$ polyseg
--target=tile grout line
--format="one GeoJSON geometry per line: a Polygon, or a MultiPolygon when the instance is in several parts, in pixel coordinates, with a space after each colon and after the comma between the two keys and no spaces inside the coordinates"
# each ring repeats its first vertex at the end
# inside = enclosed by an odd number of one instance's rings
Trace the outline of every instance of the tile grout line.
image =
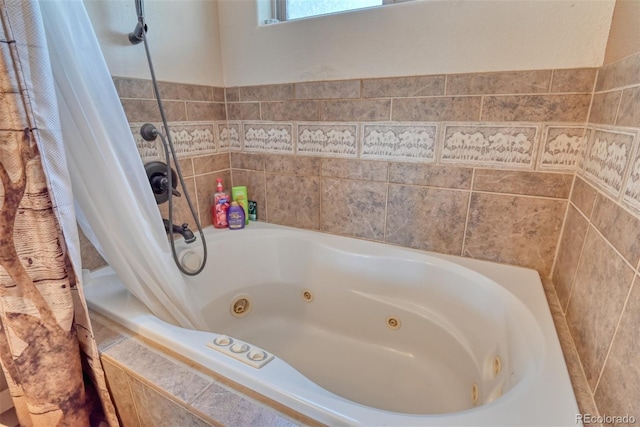
{"type": "Polygon", "coordinates": [[[595,386],[593,390],[594,398],[600,384],[607,362],[612,350],[617,334],[628,304],[632,291],[638,279],[637,272],[633,278],[625,299],[624,303],[619,314],[613,334],[610,342],[608,346],[607,352],[600,368],[598,378],[595,386]]]}
{"type": "MultiPolygon", "coordinates": [[[[591,223],[590,218],[586,218],[586,215],[584,215],[587,222],[587,229],[584,236],[580,250],[577,262],[575,271],[573,272],[569,291],[566,303],[566,307],[561,307],[564,316],[566,316],[568,312],[569,307],[573,293],[575,285],[575,281],[577,274],[579,268],[582,260],[591,223]]],[[[577,211],[581,214],[583,214],[580,210],[574,205],[577,211]]],[[[570,199],[568,205],[574,204],[570,199]]],[[[595,207],[595,200],[594,205],[595,207]]]]}
{"type": "Polygon", "coordinates": [[[466,243],[467,232],[470,219],[470,214],[472,197],[474,190],[473,190],[475,178],[476,169],[473,167],[472,172],[471,181],[469,191],[469,196],[466,213],[465,224],[463,234],[463,238],[461,247],[460,256],[464,256],[464,252],[466,243]]]}
{"type": "MultiPolygon", "coordinates": [[[[554,258],[553,259],[549,277],[553,282],[552,278],[554,274],[556,266],[560,251],[560,247],[566,230],[566,226],[568,217],[569,208],[571,204],[570,200],[573,194],[575,188],[576,178],[574,173],[571,189],[569,194],[567,198],[567,205],[563,216],[563,220],[557,242],[556,242],[554,258]]],[[[555,291],[555,284],[554,289],[555,291]]]]}
{"type": "Polygon", "coordinates": [[[388,216],[389,212],[388,207],[389,203],[390,181],[389,182],[390,174],[390,170],[389,163],[387,163],[387,175],[385,183],[386,187],[385,196],[385,209],[384,214],[383,237],[383,242],[387,242],[387,225],[389,217],[388,216]]]}

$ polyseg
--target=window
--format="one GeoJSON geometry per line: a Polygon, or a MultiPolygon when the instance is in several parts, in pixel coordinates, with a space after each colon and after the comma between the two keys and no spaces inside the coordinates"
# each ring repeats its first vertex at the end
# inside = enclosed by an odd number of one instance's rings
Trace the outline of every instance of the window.
{"type": "Polygon", "coordinates": [[[267,24],[309,17],[347,11],[408,1],[411,0],[272,0],[273,19],[264,20],[264,23],[267,24]]]}

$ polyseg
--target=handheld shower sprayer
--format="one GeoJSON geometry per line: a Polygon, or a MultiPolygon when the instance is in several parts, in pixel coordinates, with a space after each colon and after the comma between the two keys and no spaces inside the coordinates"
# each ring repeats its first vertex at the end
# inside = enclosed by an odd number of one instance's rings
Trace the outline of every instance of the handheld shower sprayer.
{"type": "Polygon", "coordinates": [[[133,45],[138,44],[142,42],[144,38],[144,34],[147,32],[148,28],[145,22],[144,13],[144,9],[143,0],[135,0],[135,4],[138,21],[133,31],[128,36],[129,40],[133,45]]]}
{"type": "Polygon", "coordinates": [[[187,191],[175,148],[173,143],[161,97],[151,57],[146,34],[148,26],[145,24],[143,0],[135,0],[135,4],[138,21],[134,31],[128,35],[129,41],[134,45],[143,42],[155,95],[165,134],[161,132],[153,125],[149,123],[143,125],[140,130],[141,137],[147,141],[154,141],[157,137],[161,139],[165,155],[165,163],[159,162],[152,162],[144,166],[158,204],[168,201],[168,219],[163,219],[164,227],[169,237],[172,256],[177,267],[185,275],[194,276],[203,271],[208,257],[207,245],[199,217],[187,191]],[[176,190],[178,180],[183,189],[184,196],[200,237],[202,248],[202,260],[199,267],[194,269],[184,264],[178,259],[173,234],[178,233],[184,237],[185,243],[190,244],[196,242],[196,237],[185,222],[181,227],[173,224],[173,197],[182,195],[176,190]],[[171,158],[175,167],[176,173],[171,169],[171,158]]]}

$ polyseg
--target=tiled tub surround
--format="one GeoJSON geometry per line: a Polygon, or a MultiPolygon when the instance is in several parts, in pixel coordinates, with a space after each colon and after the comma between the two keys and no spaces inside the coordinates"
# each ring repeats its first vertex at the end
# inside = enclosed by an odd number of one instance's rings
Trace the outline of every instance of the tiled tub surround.
{"type": "MultiPolygon", "coordinates": [[[[591,181],[602,199],[617,197],[613,204],[638,221],[633,189],[627,184],[637,179],[630,165],[621,166],[620,157],[597,157],[617,134],[617,153],[624,151],[628,162],[637,144],[639,89],[630,80],[639,55],[620,61],[628,71],[612,65],[601,69],[551,70],[316,82],[236,88],[200,88],[207,100],[191,99],[197,91],[182,84],[168,90],[190,99],[172,101],[170,120],[185,128],[178,140],[185,143],[181,161],[204,225],[209,225],[208,203],[218,176],[236,185],[248,185],[250,197],[257,200],[260,220],[436,251],[518,264],[537,269],[543,277],[553,276],[559,299],[555,300],[554,287],[546,283],[559,331],[570,330],[574,337],[560,334],[582,411],[596,413],[591,395],[594,390],[600,412],[611,414],[638,400],[639,379],[622,371],[622,354],[629,353],[638,340],[630,331],[640,323],[629,314],[622,316],[619,300],[611,310],[583,303],[573,285],[575,269],[589,265],[582,255],[582,243],[599,241],[586,235],[587,229],[615,248],[594,223],[582,227],[586,236],[570,231],[578,206],[586,198],[579,189],[591,181]],[[575,339],[582,364],[598,363],[603,351],[590,358],[592,329],[580,337],[580,324],[592,309],[621,320],[613,323],[618,332],[607,361],[598,389],[586,381],[572,345],[575,339]],[[612,389],[619,378],[626,379],[623,399],[612,389]],[[606,109],[620,104],[620,115],[606,109]],[[594,104],[590,105],[598,71],[594,104]],[[563,275],[571,284],[562,285],[563,275]]],[[[145,121],[158,123],[148,82],[115,78],[133,130],[145,121]]],[[[149,160],[161,152],[158,144],[150,154],[143,145],[140,154],[149,160]]],[[[613,272],[599,275],[603,286],[609,286],[613,272]]],[[[622,263],[637,276],[638,265],[626,260],[622,263]]],[[[591,218],[579,211],[578,218],[591,218]]],[[[639,230],[635,224],[628,234],[639,230]]],[[[608,263],[599,256],[599,265],[608,263]]]]}
{"type": "Polygon", "coordinates": [[[180,356],[167,349],[161,349],[139,339],[129,331],[92,311],[91,318],[109,388],[115,402],[122,427],[164,426],[248,426],[263,427],[267,426],[288,427],[317,424],[307,418],[291,412],[284,414],[276,408],[269,406],[270,402],[247,390],[237,390],[239,386],[228,384],[200,366],[188,366],[180,356]]]}
{"type": "Polygon", "coordinates": [[[599,71],[587,130],[593,134],[586,150],[585,158],[577,174],[566,217],[553,276],[553,281],[587,380],[585,391],[593,397],[601,415],[632,415],[640,420],[640,355],[637,350],[640,345],[638,330],[640,326],[640,193],[640,153],[638,138],[640,131],[640,52],[603,67],[599,71]]]}
{"type": "Polygon", "coordinates": [[[554,172],[532,172],[424,164],[257,154],[231,153],[232,176],[235,184],[247,185],[249,196],[257,201],[259,219],[269,222],[378,241],[442,253],[466,256],[525,266],[536,269],[544,276],[550,275],[573,178],[573,174],[554,172]]]}

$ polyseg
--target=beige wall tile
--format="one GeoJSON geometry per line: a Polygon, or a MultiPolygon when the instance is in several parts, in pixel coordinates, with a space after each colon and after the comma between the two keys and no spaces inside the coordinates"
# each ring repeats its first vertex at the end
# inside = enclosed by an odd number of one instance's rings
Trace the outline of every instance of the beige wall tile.
{"type": "Polygon", "coordinates": [[[612,64],[610,64],[600,68],[599,71],[595,91],[604,91],[640,83],[640,52],[639,52],[612,64]]]}
{"type": "Polygon", "coordinates": [[[125,368],[144,378],[151,383],[173,395],[185,402],[190,402],[209,385],[211,381],[193,373],[190,369],[173,361],[141,344],[131,339],[125,339],[108,348],[104,354],[119,363],[125,368]]]}
{"type": "Polygon", "coordinates": [[[637,276],[619,325],[598,386],[596,390],[595,397],[600,413],[610,415],[632,415],[636,420],[640,419],[640,368],[640,336],[637,329],[640,324],[640,279],[637,276]]]}
{"type": "Polygon", "coordinates": [[[295,99],[335,99],[356,98],[360,98],[360,92],[361,84],[360,80],[344,80],[340,81],[331,81],[309,82],[295,83],[295,99]]]}
{"type": "MultiPolygon", "coordinates": [[[[159,122],[161,118],[158,108],[157,101],[151,100],[123,99],[121,101],[126,115],[129,122],[159,122]]],[[[181,101],[164,101],[163,105],[166,115],[167,121],[184,121],[187,119],[185,103],[181,101]]]]}
{"type": "Polygon", "coordinates": [[[192,427],[208,427],[212,425],[194,414],[189,412],[183,407],[162,394],[136,379],[130,377],[130,384],[133,396],[138,412],[141,427],[177,426],[192,427]]]}
{"type": "Polygon", "coordinates": [[[551,75],[551,70],[538,70],[534,71],[525,71],[503,72],[460,74],[447,75],[447,85],[446,94],[451,95],[492,94],[540,93],[547,93],[549,90],[551,75]]]}
{"type": "Polygon", "coordinates": [[[193,102],[186,102],[187,118],[190,121],[205,121],[226,120],[226,109],[223,103],[193,102]]]}
{"type": "Polygon", "coordinates": [[[640,219],[627,211],[615,202],[600,193],[597,196],[591,222],[631,265],[636,266],[640,258],[640,219]]]}
{"type": "Polygon", "coordinates": [[[216,102],[220,102],[224,103],[225,101],[225,89],[222,87],[212,87],[212,93],[213,101],[216,102]]]}
{"type": "Polygon", "coordinates": [[[230,167],[230,157],[229,153],[224,153],[220,154],[217,154],[201,156],[192,158],[194,169],[194,174],[197,175],[219,171],[231,168],[230,167]]]}
{"type": "Polygon", "coordinates": [[[240,89],[237,87],[232,87],[230,88],[226,88],[224,89],[225,97],[225,101],[229,103],[230,102],[239,102],[240,100],[240,89]]]}
{"type": "Polygon", "coordinates": [[[401,77],[370,79],[364,79],[362,82],[362,97],[367,98],[396,97],[412,97],[427,96],[444,95],[445,80],[445,76],[441,75],[437,76],[421,76],[401,77]]]}
{"type": "Polygon", "coordinates": [[[319,176],[321,167],[321,159],[312,157],[281,155],[270,155],[265,163],[265,171],[268,172],[294,174],[302,175],[319,176]]]}
{"type": "Polygon", "coordinates": [[[213,91],[211,86],[205,86],[167,82],[158,82],[158,89],[162,99],[170,99],[177,100],[204,101],[213,102],[213,91]]]}
{"type": "Polygon", "coordinates": [[[282,121],[290,121],[294,120],[301,121],[317,121],[319,118],[319,108],[318,101],[313,100],[293,101],[269,102],[261,102],[261,116],[262,120],[282,121]]]}
{"type": "Polygon", "coordinates": [[[273,85],[251,86],[242,87],[238,88],[240,101],[263,101],[286,100],[290,100],[294,98],[294,84],[275,84],[273,85]]]}
{"type": "Polygon", "coordinates": [[[473,189],[477,191],[482,191],[539,196],[568,199],[573,181],[573,174],[553,173],[547,173],[483,169],[476,169],[474,179],[473,189]]]}
{"type": "Polygon", "coordinates": [[[264,172],[238,169],[233,169],[232,174],[233,186],[246,186],[247,188],[248,200],[256,201],[257,205],[257,210],[258,220],[263,221],[267,220],[266,215],[267,211],[266,204],[265,176],[264,172]]]}
{"type": "Polygon", "coordinates": [[[618,107],[622,92],[620,91],[613,92],[608,92],[595,94],[593,98],[589,119],[589,123],[606,124],[613,124],[615,123],[618,107]]]}
{"type": "Polygon", "coordinates": [[[183,177],[190,177],[194,175],[194,171],[193,162],[192,158],[183,158],[178,160],[180,169],[183,175],[183,177]]]}
{"type": "Polygon", "coordinates": [[[388,166],[387,162],[338,159],[322,159],[321,172],[323,177],[345,178],[372,181],[387,181],[388,170],[388,166]]]}
{"type": "Polygon", "coordinates": [[[400,163],[391,163],[389,166],[389,182],[405,184],[409,184],[458,189],[470,189],[473,172],[472,168],[449,166],[445,166],[426,164],[400,163]]]}
{"type": "Polygon", "coordinates": [[[382,121],[390,119],[391,105],[391,100],[387,99],[368,99],[366,100],[345,100],[321,101],[319,106],[320,120],[323,121],[382,121]]]}
{"type": "Polygon", "coordinates": [[[591,227],[587,234],[581,259],[577,271],[567,311],[567,321],[581,359],[588,382],[594,390],[617,323],[635,273],[591,227]]]}
{"type": "Polygon", "coordinates": [[[112,77],[118,94],[122,98],[134,98],[153,99],[154,96],[152,82],[149,80],[134,79],[130,78],[116,77],[112,77]]]}
{"type": "Polygon", "coordinates": [[[320,225],[320,178],[295,175],[284,175],[265,173],[266,191],[267,218],[269,222],[284,225],[309,229],[318,229],[320,225]]]}
{"type": "Polygon", "coordinates": [[[597,73],[597,68],[580,68],[578,69],[572,69],[554,70],[552,75],[551,90],[552,93],[569,92],[578,92],[589,93],[593,91],[594,86],[597,73]]]}
{"type": "Polygon", "coordinates": [[[294,427],[298,425],[285,418],[280,414],[269,408],[239,395],[218,384],[212,384],[194,401],[193,406],[204,414],[225,426],[255,426],[294,427]]]}
{"type": "Polygon", "coordinates": [[[268,160],[270,156],[261,154],[237,153],[230,153],[231,165],[232,168],[247,169],[251,170],[264,171],[265,167],[266,160],[268,160]]]}
{"type": "Polygon", "coordinates": [[[456,255],[461,255],[469,196],[469,192],[410,186],[396,185],[390,185],[387,212],[386,235],[386,242],[414,248],[456,255]]]}
{"type": "Polygon", "coordinates": [[[397,121],[477,121],[480,117],[480,111],[481,97],[463,97],[412,98],[397,98],[393,100],[393,109],[392,120],[397,121]]]}
{"type": "Polygon", "coordinates": [[[591,218],[591,215],[595,201],[597,191],[580,176],[576,176],[571,196],[571,200],[575,205],[587,218],[591,218]]]}
{"type": "Polygon", "coordinates": [[[558,250],[558,253],[552,276],[558,299],[563,311],[566,311],[575,275],[589,224],[578,212],[571,204],[570,204],[565,221],[564,228],[558,250]]]}
{"type": "Polygon", "coordinates": [[[106,377],[107,385],[110,392],[116,408],[119,420],[124,427],[138,427],[140,424],[128,380],[127,376],[123,370],[104,358],[101,358],[102,364],[106,377]]]}
{"type": "Polygon", "coordinates": [[[474,258],[491,260],[536,269],[544,278],[550,275],[559,235],[566,206],[566,202],[562,200],[541,199],[529,197],[478,193],[472,194],[463,255],[474,258]]]}
{"type": "Polygon", "coordinates": [[[227,120],[260,120],[260,104],[256,102],[243,102],[241,103],[227,103],[226,107],[227,111],[227,120]]]}
{"type": "Polygon", "coordinates": [[[616,121],[616,125],[621,126],[628,126],[640,128],[640,87],[630,88],[623,91],[618,114],[616,121]]]}
{"type": "Polygon", "coordinates": [[[386,183],[369,182],[327,178],[322,179],[322,199],[321,230],[348,236],[359,237],[380,241],[384,240],[384,231],[387,185],[386,183]]]}
{"type": "Polygon", "coordinates": [[[577,402],[580,414],[588,414],[597,415],[598,411],[595,405],[590,387],[587,382],[583,372],[582,367],[563,313],[555,293],[553,286],[549,279],[541,278],[549,306],[554,322],[574,392],[577,402]]]}
{"type": "Polygon", "coordinates": [[[531,95],[509,96],[485,96],[482,108],[482,120],[489,121],[540,121],[563,122],[586,122],[591,95],[531,95]]]}

